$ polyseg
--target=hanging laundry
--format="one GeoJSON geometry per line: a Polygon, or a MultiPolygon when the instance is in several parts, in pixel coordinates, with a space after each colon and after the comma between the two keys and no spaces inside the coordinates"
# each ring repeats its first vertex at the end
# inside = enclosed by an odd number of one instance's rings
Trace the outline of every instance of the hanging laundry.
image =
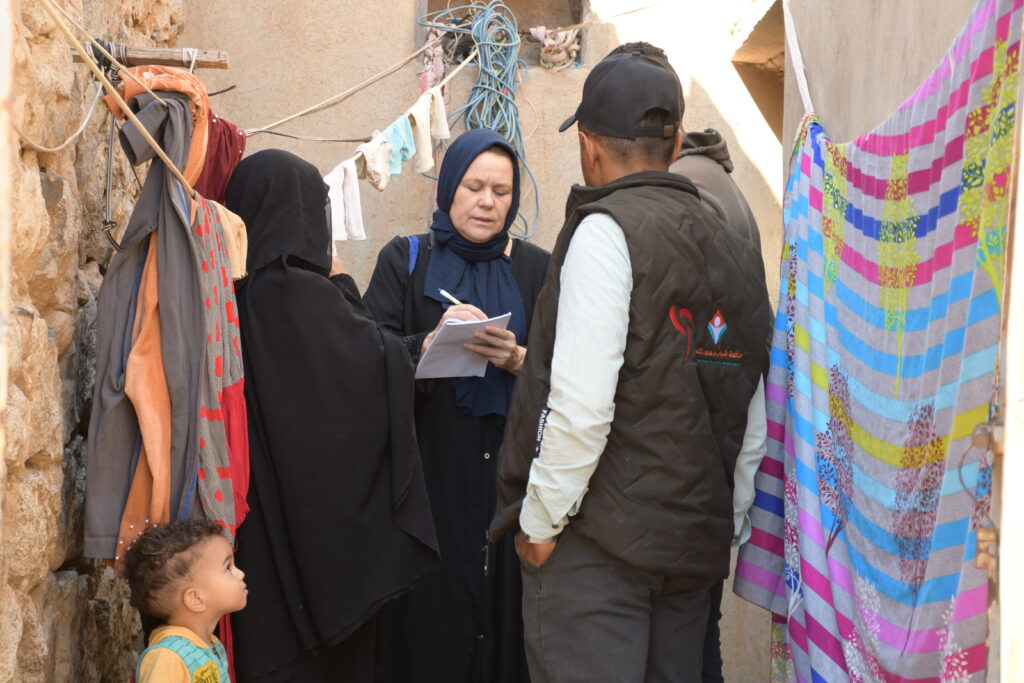
{"type": "Polygon", "coordinates": [[[444,77],[445,65],[443,42],[437,39],[444,35],[438,28],[430,28],[425,39],[425,44],[434,43],[426,48],[421,59],[421,70],[419,76],[421,92],[425,92],[435,86],[444,77]]]}
{"type": "Polygon", "coordinates": [[[391,175],[390,166],[390,161],[392,154],[392,147],[390,141],[378,131],[374,131],[369,142],[361,144],[356,151],[356,164],[359,177],[367,179],[372,186],[379,190],[384,190],[391,175]]]}
{"type": "Polygon", "coordinates": [[[400,174],[402,170],[402,163],[412,158],[416,153],[416,145],[414,139],[409,116],[403,115],[390,124],[381,134],[390,142],[392,149],[389,165],[390,175],[394,176],[400,174]]]}
{"type": "Polygon", "coordinates": [[[445,102],[441,87],[435,87],[426,92],[431,98],[431,134],[434,138],[441,139],[449,139],[451,136],[445,102]]]}
{"type": "Polygon", "coordinates": [[[848,143],[835,143],[815,115],[805,117],[791,157],[784,207],[785,230],[780,297],[767,385],[768,451],[757,476],[751,540],[741,548],[735,576],[735,593],[773,612],[773,670],[793,681],[986,681],[989,576],[975,565],[979,529],[991,525],[992,463],[985,449],[972,447],[972,429],[988,421],[997,377],[1021,42],[1022,0],[981,0],[940,64],[896,111],[870,132],[848,143]]]}
{"type": "MultiPolygon", "coordinates": [[[[85,538],[85,555],[104,559],[122,556],[125,543],[118,544],[122,516],[133,477],[134,463],[144,442],[157,443],[160,439],[143,439],[136,410],[125,390],[125,376],[138,307],[139,287],[151,241],[155,241],[161,277],[158,283],[161,328],[160,342],[174,353],[161,352],[171,397],[171,423],[170,450],[166,457],[170,482],[169,513],[172,519],[181,518],[191,486],[185,473],[188,461],[198,461],[189,446],[189,434],[195,434],[197,416],[189,407],[188,395],[198,392],[201,322],[198,308],[199,286],[193,272],[188,224],[191,208],[188,198],[162,163],[157,162],[149,169],[144,187],[121,241],[122,249],[115,253],[105,275],[98,302],[97,372],[88,444],[85,538]]],[[[165,107],[147,94],[137,95],[130,103],[140,121],[178,167],[197,168],[206,149],[189,154],[193,116],[187,94],[164,92],[165,107]]],[[[134,125],[126,124],[120,131],[120,143],[132,165],[142,164],[156,156],[134,125]]],[[[162,459],[163,455],[153,454],[148,459],[162,459]]]]}
{"type": "Polygon", "coordinates": [[[329,189],[329,198],[331,209],[331,243],[333,256],[337,253],[336,241],[349,240],[364,240],[366,237],[362,218],[361,199],[359,191],[358,174],[355,157],[342,162],[323,178],[329,189]]]}
{"type": "Polygon", "coordinates": [[[202,377],[199,400],[199,446],[198,493],[204,517],[221,524],[233,542],[237,526],[242,523],[248,510],[246,501],[249,479],[247,416],[244,395],[243,363],[240,342],[240,327],[233,283],[229,274],[230,260],[227,244],[225,220],[243,223],[238,216],[202,198],[195,211],[196,218],[190,231],[198,261],[197,266],[204,306],[206,336],[205,373],[202,377]]]}
{"type": "Polygon", "coordinates": [[[118,535],[118,550],[115,555],[115,566],[119,573],[123,567],[126,547],[150,524],[161,524],[170,521],[171,475],[171,399],[163,361],[158,286],[158,241],[155,234],[151,234],[139,286],[130,348],[125,373],[125,393],[135,410],[141,438],[135,471],[122,515],[118,535]]]}
{"type": "Polygon", "coordinates": [[[194,185],[194,189],[206,198],[222,204],[227,185],[232,173],[244,154],[247,139],[244,131],[238,129],[233,123],[210,113],[207,150],[201,175],[194,185]]]}
{"type": "Polygon", "coordinates": [[[433,150],[433,139],[449,139],[451,135],[447,122],[447,114],[440,88],[432,88],[421,95],[409,110],[415,141],[416,148],[418,152],[415,168],[417,172],[424,173],[430,171],[435,165],[433,150]]]}
{"type": "MultiPolygon", "coordinates": [[[[190,185],[194,185],[200,176],[204,165],[209,134],[208,122],[210,115],[209,102],[205,85],[201,79],[193,73],[172,67],[156,65],[132,67],[127,70],[152,91],[178,92],[187,95],[191,104],[190,111],[191,117],[188,142],[189,146],[187,166],[182,170],[182,174],[190,185]]],[[[118,74],[122,82],[122,98],[130,104],[133,98],[147,91],[123,71],[118,74]]],[[[112,96],[106,94],[104,101],[116,119],[123,121],[127,118],[112,96]]]]}
{"type": "Polygon", "coordinates": [[[230,273],[232,280],[238,280],[246,276],[246,261],[248,248],[246,227],[241,218],[215,201],[210,202],[219,214],[224,229],[224,233],[230,268],[230,273]]]}
{"type": "MultiPolygon", "coordinates": [[[[97,370],[87,461],[85,554],[90,557],[119,559],[145,524],[200,515],[221,522],[229,539],[245,514],[248,450],[237,315],[231,278],[228,246],[231,241],[244,253],[244,231],[235,224],[230,241],[215,204],[201,198],[194,201],[160,161],[152,164],[122,240],[122,248],[111,260],[99,296],[97,370]]],[[[133,67],[132,73],[159,93],[166,107],[125,76],[122,87],[139,120],[191,183],[196,181],[205,163],[209,110],[204,84],[192,74],[167,67],[133,67]]],[[[119,132],[122,147],[133,166],[152,160],[156,155],[134,124],[126,123],[119,132]]]]}

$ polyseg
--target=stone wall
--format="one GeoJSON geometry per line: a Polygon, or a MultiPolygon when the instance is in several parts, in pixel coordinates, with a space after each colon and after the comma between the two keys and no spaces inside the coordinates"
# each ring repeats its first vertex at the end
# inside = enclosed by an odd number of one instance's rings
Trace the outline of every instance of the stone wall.
{"type": "MultiPolygon", "coordinates": [[[[0,535],[0,681],[126,681],[141,641],[137,614],[127,605],[125,588],[108,567],[81,558],[84,484],[84,454],[94,373],[96,295],[112,250],[101,230],[108,116],[101,104],[80,138],[58,153],[42,153],[15,139],[10,181],[14,208],[11,227],[9,315],[6,320],[8,394],[4,415],[6,475],[0,484],[2,511],[0,535]]],[[[68,43],[36,0],[13,1],[13,41],[0,41],[6,51],[13,42],[13,121],[33,142],[54,147],[78,127],[95,93],[86,66],[72,63],[68,43]]],[[[61,3],[94,35],[140,46],[166,44],[181,32],[181,0],[72,0],[61,3]]],[[[116,236],[123,231],[139,187],[123,155],[117,149],[112,198],[116,236]]],[[[0,264],[0,278],[9,281],[0,264]]]]}

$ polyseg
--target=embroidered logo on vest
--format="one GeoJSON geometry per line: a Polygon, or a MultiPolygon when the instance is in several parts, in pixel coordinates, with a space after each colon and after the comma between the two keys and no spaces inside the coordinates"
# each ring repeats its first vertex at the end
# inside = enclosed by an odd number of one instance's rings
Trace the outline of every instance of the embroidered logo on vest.
{"type": "Polygon", "coordinates": [[[708,328],[714,342],[717,345],[720,339],[727,329],[728,327],[720,310],[717,310],[714,316],[708,324],[708,328]]]}
{"type": "Polygon", "coordinates": [[[692,347],[692,328],[694,320],[691,312],[686,308],[671,306],[669,312],[669,316],[672,323],[685,339],[686,343],[686,351],[684,357],[684,362],[689,360],[692,347]]]}

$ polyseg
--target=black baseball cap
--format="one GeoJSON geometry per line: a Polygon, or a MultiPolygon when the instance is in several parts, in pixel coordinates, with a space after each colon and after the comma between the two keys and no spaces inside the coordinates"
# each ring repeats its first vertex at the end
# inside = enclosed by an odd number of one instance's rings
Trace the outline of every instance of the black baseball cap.
{"type": "Polygon", "coordinates": [[[656,137],[669,138],[676,134],[680,118],[680,82],[673,72],[652,58],[634,52],[608,56],[594,67],[584,83],[582,99],[575,113],[560,126],[559,133],[578,122],[596,134],[618,138],[656,137]],[[649,110],[658,108],[667,111],[673,124],[653,127],[640,125],[643,117],[649,110]]]}

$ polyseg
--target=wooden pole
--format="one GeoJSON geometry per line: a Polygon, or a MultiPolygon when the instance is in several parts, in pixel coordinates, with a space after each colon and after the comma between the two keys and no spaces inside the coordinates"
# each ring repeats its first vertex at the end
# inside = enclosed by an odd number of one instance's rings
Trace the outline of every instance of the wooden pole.
{"type": "MultiPolygon", "coordinates": [[[[125,46],[123,53],[124,60],[120,59],[119,48],[114,54],[127,66],[150,65],[179,66],[187,69],[191,64],[191,51],[187,49],[175,48],[142,48],[125,46]]],[[[202,49],[198,51],[194,68],[229,69],[228,53],[224,51],[202,49]]],[[[76,51],[72,49],[72,54],[74,62],[85,62],[84,58],[76,51]]]]}

